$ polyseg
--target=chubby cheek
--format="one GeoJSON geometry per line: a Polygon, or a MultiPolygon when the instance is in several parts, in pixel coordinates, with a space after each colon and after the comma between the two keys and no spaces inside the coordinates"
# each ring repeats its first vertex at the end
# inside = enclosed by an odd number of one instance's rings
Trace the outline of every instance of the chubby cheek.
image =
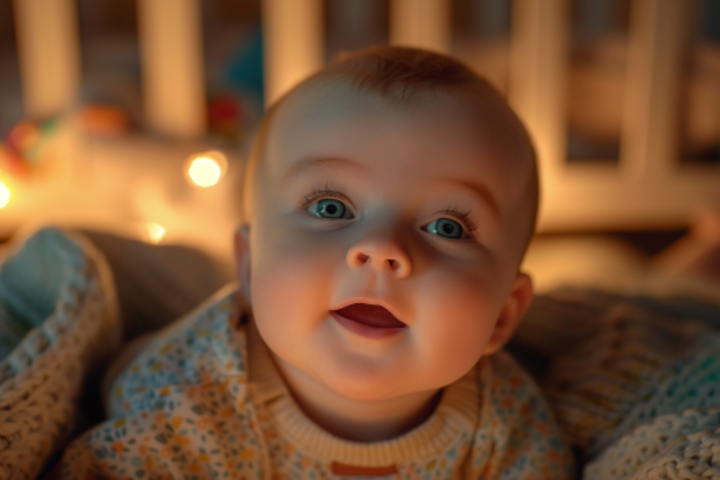
{"type": "Polygon", "coordinates": [[[287,361],[294,363],[290,357],[297,348],[300,339],[319,326],[328,314],[328,301],[332,291],[336,259],[332,252],[324,248],[321,242],[313,241],[293,232],[270,232],[258,235],[254,240],[251,256],[251,295],[253,312],[260,332],[273,351],[287,361]]]}
{"type": "Polygon", "coordinates": [[[459,269],[444,268],[438,269],[426,277],[421,287],[428,295],[418,295],[420,316],[418,326],[420,343],[419,348],[427,353],[428,371],[434,371],[436,376],[452,381],[462,376],[480,359],[491,336],[497,319],[504,303],[502,288],[497,282],[493,282],[492,275],[480,275],[476,272],[466,271],[459,269]]]}

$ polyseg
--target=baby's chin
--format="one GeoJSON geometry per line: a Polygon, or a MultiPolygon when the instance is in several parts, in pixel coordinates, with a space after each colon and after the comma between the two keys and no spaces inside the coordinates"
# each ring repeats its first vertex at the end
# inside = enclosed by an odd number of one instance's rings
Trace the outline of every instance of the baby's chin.
{"type": "Polygon", "coordinates": [[[411,392],[404,392],[398,389],[397,385],[387,384],[391,382],[383,382],[376,378],[352,378],[348,376],[342,379],[320,380],[327,388],[336,394],[351,400],[364,402],[385,401],[404,396],[411,392]]]}
{"type": "Polygon", "coordinates": [[[404,396],[411,392],[405,391],[401,382],[384,372],[378,372],[377,365],[367,365],[367,362],[342,360],[330,361],[324,361],[319,365],[298,365],[293,362],[279,358],[275,355],[277,364],[281,369],[286,380],[296,388],[315,390],[316,394],[350,401],[369,402],[380,402],[404,396]]]}
{"type": "MultiPolygon", "coordinates": [[[[419,378],[413,379],[403,371],[395,375],[389,375],[384,372],[378,372],[376,368],[368,368],[362,365],[355,365],[350,367],[346,366],[342,369],[334,369],[330,371],[324,371],[319,375],[311,375],[321,384],[332,393],[351,401],[364,402],[387,402],[430,392],[436,392],[451,383],[450,380],[436,384],[431,383],[419,378]]],[[[393,368],[388,366],[387,371],[398,372],[393,368]]]]}

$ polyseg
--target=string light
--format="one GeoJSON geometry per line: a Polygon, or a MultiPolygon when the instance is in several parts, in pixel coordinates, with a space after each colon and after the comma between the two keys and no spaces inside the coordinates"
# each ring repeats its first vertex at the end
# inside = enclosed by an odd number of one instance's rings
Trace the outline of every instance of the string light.
{"type": "Polygon", "coordinates": [[[10,199],[10,193],[9,189],[5,184],[0,181],[0,208],[4,208],[9,203],[10,199]]]}
{"type": "Polygon", "coordinates": [[[211,151],[194,155],[189,159],[187,169],[187,177],[192,184],[205,188],[210,187],[218,183],[225,173],[227,165],[227,161],[225,157],[221,152],[215,151],[211,151]]]}
{"type": "Polygon", "coordinates": [[[201,157],[193,160],[189,169],[189,173],[190,177],[195,184],[202,187],[209,187],[215,185],[219,181],[221,174],[220,166],[212,159],[205,157],[201,157]]]}
{"type": "Polygon", "coordinates": [[[163,226],[157,223],[153,222],[147,222],[142,225],[141,230],[141,235],[144,241],[149,243],[156,244],[160,243],[165,237],[166,231],[163,226]]]}

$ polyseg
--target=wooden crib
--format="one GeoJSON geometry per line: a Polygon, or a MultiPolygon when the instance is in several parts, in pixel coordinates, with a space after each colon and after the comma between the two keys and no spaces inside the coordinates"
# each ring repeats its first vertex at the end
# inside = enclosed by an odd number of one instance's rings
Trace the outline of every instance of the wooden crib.
{"type": "MultiPolygon", "coordinates": [[[[683,49],[692,2],[681,0],[635,0],[633,4],[620,156],[619,162],[568,162],[566,152],[565,84],[569,35],[569,2],[565,0],[515,0],[513,4],[509,78],[509,99],[532,133],[541,161],[543,195],[539,231],[671,228],[686,225],[700,209],[720,208],[720,168],[682,165],[676,155],[678,144],[675,121],[679,113],[677,99],[683,49]]],[[[319,0],[286,1],[266,0],[264,4],[264,25],[268,48],[265,53],[268,101],[272,100],[301,78],[319,67],[323,58],[319,24],[321,6],[319,0]]],[[[446,0],[392,0],[390,4],[390,42],[448,52],[450,47],[450,3],[446,0]]]]}
{"type": "MultiPolygon", "coordinates": [[[[678,86],[681,80],[681,66],[693,1],[680,0],[634,0],[632,4],[619,161],[567,161],[566,75],[570,24],[568,0],[513,0],[508,77],[508,98],[532,133],[541,163],[543,194],[539,231],[664,229],[686,227],[702,209],[720,209],[720,169],[715,165],[700,165],[680,161],[676,123],[679,115],[678,86]]],[[[202,137],[204,92],[199,0],[137,0],[146,122],[152,128],[179,139],[202,137]]],[[[15,17],[26,114],[39,117],[71,107],[80,83],[78,39],[73,0],[15,0],[15,17]]],[[[271,102],[296,82],[322,65],[325,51],[322,22],[323,0],[262,0],[266,102],[271,102]]],[[[450,0],[389,0],[389,42],[449,52],[451,35],[450,0]]]]}
{"type": "MultiPolygon", "coordinates": [[[[513,0],[507,75],[507,96],[531,132],[539,154],[543,195],[539,227],[540,232],[559,232],[682,229],[691,226],[695,217],[705,210],[720,210],[720,165],[686,161],[679,154],[678,118],[682,118],[678,96],[682,81],[682,66],[694,2],[690,0],[632,0],[619,153],[618,157],[571,161],[568,149],[567,85],[571,36],[570,0],[513,0]]],[[[11,236],[26,218],[34,217],[40,224],[80,225],[107,230],[120,220],[159,222],[168,229],[168,241],[199,247],[232,265],[229,241],[236,226],[237,179],[203,190],[188,185],[179,173],[186,155],[204,147],[204,89],[200,0],[137,0],[146,126],[176,141],[153,142],[140,135],[93,145],[94,159],[65,158],[81,167],[72,182],[42,178],[26,183],[17,203],[0,210],[0,239],[11,236]]],[[[25,113],[29,118],[49,116],[73,109],[80,86],[80,55],[75,0],[13,0],[25,113]]],[[[325,62],[327,38],[323,38],[323,0],[262,0],[266,100],[268,104],[325,62]]],[[[414,46],[452,53],[451,0],[389,0],[389,41],[393,44],[414,46]]],[[[536,286],[551,288],[562,273],[553,272],[563,258],[577,285],[577,274],[593,273],[585,280],[594,287],[601,276],[616,286],[624,273],[659,273],[643,264],[628,265],[631,256],[599,255],[604,249],[571,250],[563,243],[528,254],[531,263],[543,260],[536,270],[528,267],[536,286]]],[[[674,267],[697,264],[704,252],[695,245],[684,248],[681,240],[670,263],[674,267]]],[[[558,316],[562,335],[569,325],[587,326],[587,317],[578,317],[574,322],[558,316]]],[[[694,283],[692,293],[719,301],[717,285],[701,292],[694,283]]],[[[611,357],[582,355],[619,365],[615,351],[622,342],[612,342],[611,357]]],[[[716,216],[714,245],[716,252],[720,243],[720,216],[716,216]]],[[[628,291],[658,292],[657,283],[647,284],[648,289],[628,291]]],[[[146,262],[143,256],[128,255],[129,261],[146,262]]],[[[530,328],[523,338],[540,337],[530,328]]],[[[119,233],[131,235],[128,222],[119,233]]],[[[570,337],[560,335],[564,349],[570,337]]],[[[616,338],[603,335],[593,336],[601,340],[616,338]]],[[[605,398],[592,392],[587,398],[605,398]]]]}

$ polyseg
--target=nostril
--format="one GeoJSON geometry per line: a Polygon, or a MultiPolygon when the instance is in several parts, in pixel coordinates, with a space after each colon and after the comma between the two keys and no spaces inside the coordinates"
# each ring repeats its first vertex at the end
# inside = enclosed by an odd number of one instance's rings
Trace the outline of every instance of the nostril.
{"type": "Polygon", "coordinates": [[[349,267],[355,269],[362,268],[365,266],[369,266],[378,271],[382,271],[391,272],[399,278],[404,278],[408,276],[412,268],[409,258],[402,254],[405,252],[376,252],[366,249],[370,254],[364,252],[358,248],[353,248],[347,253],[346,262],[349,267]]]}

